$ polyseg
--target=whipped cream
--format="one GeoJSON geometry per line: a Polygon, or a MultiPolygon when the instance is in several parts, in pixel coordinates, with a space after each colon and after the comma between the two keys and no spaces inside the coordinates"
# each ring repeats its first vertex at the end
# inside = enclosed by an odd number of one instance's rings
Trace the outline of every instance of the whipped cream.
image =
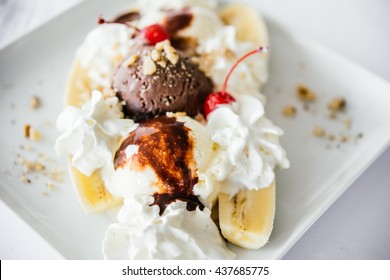
{"type": "Polygon", "coordinates": [[[285,150],[280,146],[278,138],[284,133],[281,129],[273,125],[271,121],[264,116],[264,108],[262,103],[257,99],[251,96],[245,95],[237,97],[237,102],[232,104],[232,106],[220,106],[208,116],[207,128],[209,129],[213,142],[218,145],[214,159],[210,166],[209,171],[219,181],[223,182],[222,192],[233,195],[244,189],[256,190],[267,187],[272,183],[275,177],[274,171],[275,165],[285,168],[289,167],[289,161],[287,160],[285,150]]]}
{"type": "Polygon", "coordinates": [[[165,210],[162,216],[159,215],[159,207],[156,205],[150,206],[153,202],[153,198],[149,196],[135,196],[126,198],[123,206],[118,215],[118,219],[119,223],[111,224],[108,228],[103,243],[103,253],[105,259],[232,259],[236,255],[226,248],[225,242],[221,236],[218,229],[210,217],[210,210],[206,208],[202,211],[198,208],[193,211],[186,211],[186,203],[179,201],[171,203],[165,210]]]}
{"type": "Polygon", "coordinates": [[[56,142],[55,149],[59,155],[71,155],[71,164],[84,174],[89,176],[96,170],[108,165],[112,165],[112,155],[119,142],[123,136],[136,127],[131,119],[120,119],[121,111],[117,97],[111,97],[104,99],[102,93],[97,90],[93,91],[91,100],[85,104],[80,108],[73,106],[67,106],[59,116],[57,120],[57,128],[61,133],[56,142]]]}
{"type": "Polygon", "coordinates": [[[88,76],[92,83],[93,88],[105,88],[110,87],[111,77],[116,67],[121,60],[129,54],[130,48],[134,45],[134,40],[130,39],[134,36],[134,29],[122,24],[101,24],[90,31],[82,45],[81,45],[77,51],[76,56],[82,68],[86,69],[88,76]]]}

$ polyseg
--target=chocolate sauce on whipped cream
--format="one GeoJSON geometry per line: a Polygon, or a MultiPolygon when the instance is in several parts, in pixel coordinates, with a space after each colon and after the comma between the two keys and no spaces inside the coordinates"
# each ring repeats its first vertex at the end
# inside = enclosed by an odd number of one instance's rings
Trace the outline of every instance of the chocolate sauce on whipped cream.
{"type": "Polygon", "coordinates": [[[105,19],[101,16],[98,17],[98,24],[108,24],[112,23],[123,24],[130,23],[136,20],[140,19],[141,16],[139,12],[137,11],[129,11],[129,12],[122,14],[118,16],[112,20],[107,20],[105,19]]]}
{"type": "Polygon", "coordinates": [[[177,33],[177,32],[190,26],[193,19],[193,15],[190,9],[191,8],[184,8],[184,9],[177,11],[169,11],[166,16],[164,20],[164,26],[168,35],[171,37],[175,37],[177,33]]]}
{"type": "Polygon", "coordinates": [[[193,194],[193,187],[198,181],[198,177],[196,173],[196,166],[193,154],[194,143],[189,134],[192,131],[184,125],[184,122],[177,121],[175,117],[160,116],[140,123],[138,127],[128,135],[116,153],[114,160],[114,165],[115,169],[125,166],[128,159],[126,155],[126,148],[130,145],[138,145],[138,153],[133,155],[131,159],[131,167],[141,171],[148,167],[152,168],[158,179],[157,186],[159,191],[153,194],[154,201],[151,205],[158,205],[160,209],[160,215],[162,215],[169,204],[177,200],[183,201],[187,203],[187,210],[193,211],[198,207],[203,210],[204,206],[197,196],[193,194]]]}

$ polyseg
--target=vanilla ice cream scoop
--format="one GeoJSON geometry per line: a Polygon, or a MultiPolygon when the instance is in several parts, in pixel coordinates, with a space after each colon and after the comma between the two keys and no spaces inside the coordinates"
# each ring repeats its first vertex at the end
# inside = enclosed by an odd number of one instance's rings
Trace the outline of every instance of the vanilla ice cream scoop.
{"type": "Polygon", "coordinates": [[[154,204],[159,205],[161,212],[171,203],[177,200],[187,202],[187,210],[193,210],[198,207],[202,210],[204,205],[208,206],[215,197],[217,192],[209,177],[205,175],[211,154],[212,142],[208,130],[194,119],[188,117],[170,114],[172,115],[162,116],[140,123],[138,127],[127,135],[114,157],[114,165],[115,171],[107,181],[107,187],[112,194],[125,198],[135,194],[154,195],[154,204]]]}

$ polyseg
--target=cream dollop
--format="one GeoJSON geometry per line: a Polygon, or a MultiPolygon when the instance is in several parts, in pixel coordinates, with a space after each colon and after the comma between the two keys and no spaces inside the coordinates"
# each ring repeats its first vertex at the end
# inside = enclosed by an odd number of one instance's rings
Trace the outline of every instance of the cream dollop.
{"type": "Polygon", "coordinates": [[[111,224],[108,228],[103,243],[103,253],[105,259],[220,259],[232,259],[236,255],[227,249],[225,242],[221,236],[218,229],[210,217],[210,211],[207,207],[202,211],[198,208],[193,211],[186,210],[186,203],[179,201],[174,202],[169,205],[160,217],[158,205],[149,206],[154,202],[152,196],[133,196],[125,199],[124,204],[118,215],[118,219],[119,223],[111,224]]]}
{"type": "Polygon", "coordinates": [[[101,92],[97,91],[93,91],[91,100],[89,101],[80,108],[73,106],[67,106],[59,116],[57,120],[57,128],[61,133],[55,144],[55,149],[59,155],[70,155],[72,165],[85,175],[89,176],[96,170],[103,167],[108,164],[112,164],[112,158],[114,150],[117,146],[121,138],[130,131],[135,128],[134,121],[127,119],[120,119],[121,111],[118,98],[114,97],[104,98],[101,92]]]}
{"type": "Polygon", "coordinates": [[[264,116],[264,108],[262,103],[254,97],[246,95],[242,95],[237,98],[237,102],[230,106],[221,106],[208,115],[208,120],[207,127],[210,131],[212,139],[218,146],[215,157],[210,166],[209,171],[215,178],[224,183],[220,191],[232,195],[234,195],[242,189],[256,190],[267,187],[272,183],[275,177],[274,170],[275,164],[286,169],[289,165],[285,151],[279,143],[279,137],[284,133],[281,129],[273,125],[271,121],[264,116]]]}
{"type": "Polygon", "coordinates": [[[82,68],[86,69],[88,76],[90,79],[94,88],[99,87],[106,88],[110,86],[110,80],[115,69],[120,61],[128,55],[134,43],[132,39],[134,33],[134,29],[122,24],[101,24],[91,30],[77,51],[76,56],[82,68]]]}

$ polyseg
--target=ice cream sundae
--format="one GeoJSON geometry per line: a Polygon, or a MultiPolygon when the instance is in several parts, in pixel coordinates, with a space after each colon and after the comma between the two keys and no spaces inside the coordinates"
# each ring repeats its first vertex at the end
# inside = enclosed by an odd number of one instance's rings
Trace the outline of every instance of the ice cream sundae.
{"type": "Polygon", "coordinates": [[[56,143],[56,152],[68,156],[71,176],[83,208],[90,213],[104,211],[118,205],[121,207],[117,219],[109,226],[103,239],[103,255],[105,259],[233,259],[235,255],[228,246],[228,242],[250,249],[258,249],[266,244],[272,231],[275,207],[275,166],[287,168],[289,164],[284,150],[279,143],[279,137],[284,133],[264,115],[265,98],[260,91],[267,79],[268,41],[265,25],[259,14],[248,7],[238,4],[219,6],[216,1],[196,0],[139,0],[132,10],[112,20],[99,17],[98,24],[88,35],[77,51],[67,89],[67,106],[57,119],[57,126],[61,134],[56,143]]]}

